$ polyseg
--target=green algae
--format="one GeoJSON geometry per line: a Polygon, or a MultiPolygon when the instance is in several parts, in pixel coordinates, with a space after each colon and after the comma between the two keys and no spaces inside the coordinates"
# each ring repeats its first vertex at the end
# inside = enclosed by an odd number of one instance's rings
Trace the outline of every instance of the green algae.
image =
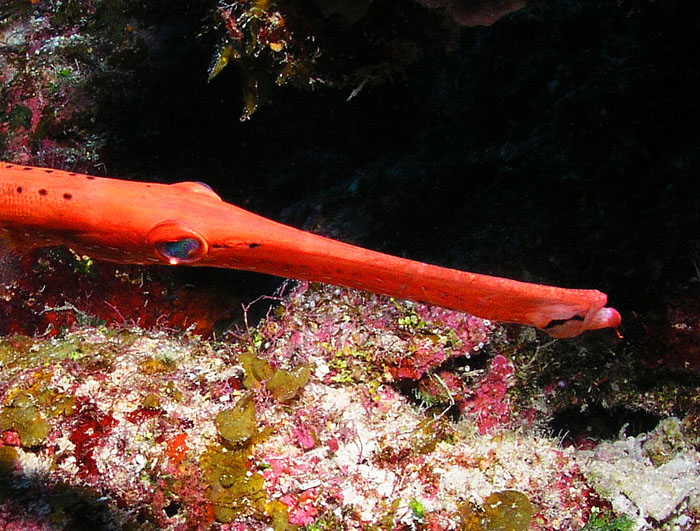
{"type": "Polygon", "coordinates": [[[481,509],[468,501],[460,506],[460,511],[462,523],[461,530],[466,531],[528,531],[532,517],[536,511],[526,495],[518,491],[510,490],[505,490],[490,494],[483,502],[481,509]]]}
{"type": "Polygon", "coordinates": [[[582,531],[631,531],[636,528],[635,522],[625,515],[620,516],[616,518],[609,514],[603,513],[595,506],[592,510],[588,523],[582,528],[582,531]]]}
{"type": "Polygon", "coordinates": [[[423,506],[420,501],[414,499],[409,502],[408,506],[412,513],[414,520],[422,521],[425,515],[423,506]]]}
{"type": "Polygon", "coordinates": [[[48,435],[50,427],[42,414],[35,404],[32,396],[24,391],[13,398],[9,405],[5,406],[0,412],[0,431],[15,430],[19,436],[23,447],[35,447],[42,443],[48,435]]]}
{"type": "Polygon", "coordinates": [[[384,372],[384,368],[376,365],[368,352],[365,348],[360,348],[356,345],[344,345],[342,348],[334,350],[331,345],[325,343],[321,345],[330,352],[334,351],[333,356],[329,361],[329,367],[334,373],[330,380],[336,383],[351,383],[381,381],[381,377],[384,372]]]}
{"type": "Polygon", "coordinates": [[[34,344],[33,340],[24,336],[15,336],[9,339],[0,339],[0,367],[6,370],[17,367],[23,368],[33,365],[36,357],[36,351],[32,352],[31,348],[34,344]]]}
{"type": "Polygon", "coordinates": [[[526,531],[535,512],[535,509],[525,494],[512,490],[507,490],[493,493],[486,498],[483,503],[486,527],[487,531],[526,531]]]}
{"type": "MultiPolygon", "coordinates": [[[[380,510],[383,514],[380,519],[377,526],[373,526],[369,529],[375,530],[392,529],[396,528],[397,520],[397,513],[401,505],[401,499],[397,498],[392,500],[389,505],[385,502],[380,504],[380,510]]],[[[330,527],[327,529],[337,529],[334,527],[330,527]]]]}
{"type": "Polygon", "coordinates": [[[174,361],[166,358],[157,358],[149,357],[139,363],[139,370],[147,375],[151,375],[166,374],[172,372],[176,369],[176,365],[174,361]]]}
{"type": "Polygon", "coordinates": [[[47,341],[36,340],[22,336],[16,336],[6,339],[0,339],[0,366],[4,369],[22,369],[40,366],[50,366],[58,362],[66,360],[76,361],[80,363],[82,367],[89,369],[101,369],[108,368],[114,355],[122,347],[118,345],[95,345],[81,338],[72,337],[47,341]]]}
{"type": "Polygon", "coordinates": [[[231,522],[244,515],[250,515],[269,522],[275,531],[291,531],[298,528],[289,523],[287,507],[279,501],[268,501],[262,474],[250,470],[250,446],[233,451],[218,445],[211,445],[201,457],[199,462],[207,485],[207,497],[211,503],[216,520],[222,523],[231,522]]]}
{"type": "MultiPolygon", "coordinates": [[[[340,517],[333,514],[327,514],[322,516],[315,521],[303,527],[303,531],[337,531],[343,529],[343,522],[340,517]]],[[[389,525],[392,526],[393,522],[389,525]]]]}
{"type": "Polygon", "coordinates": [[[200,459],[200,462],[208,488],[207,497],[211,501],[217,521],[222,522],[230,522],[240,515],[252,512],[256,514],[263,514],[267,500],[264,488],[264,477],[258,473],[248,473],[249,466],[249,450],[230,451],[222,446],[210,446],[200,459]]]}
{"type": "Polygon", "coordinates": [[[251,457],[253,444],[268,433],[258,430],[253,395],[246,395],[239,400],[234,407],[217,413],[215,424],[222,444],[210,445],[200,458],[199,462],[207,488],[207,497],[211,502],[216,520],[223,523],[230,522],[243,515],[253,515],[268,522],[275,531],[292,531],[298,528],[289,523],[287,507],[277,500],[268,501],[262,474],[251,469],[251,457]]]}
{"type": "Polygon", "coordinates": [[[420,422],[412,440],[412,450],[418,454],[427,455],[431,454],[435,449],[439,443],[455,444],[456,436],[456,431],[454,425],[450,421],[448,417],[443,414],[445,410],[437,410],[436,408],[433,418],[428,418],[420,422]]]}
{"type": "Polygon", "coordinates": [[[51,417],[57,417],[61,415],[67,416],[71,415],[75,412],[77,405],[77,400],[75,396],[71,396],[60,393],[52,389],[50,389],[43,392],[41,396],[38,400],[39,404],[43,406],[47,414],[51,417]]]}
{"type": "Polygon", "coordinates": [[[157,394],[153,393],[149,393],[142,398],[140,402],[140,406],[146,409],[153,410],[159,409],[162,405],[161,398],[157,394]]]}
{"type": "Polygon", "coordinates": [[[669,462],[679,453],[689,450],[691,446],[686,440],[680,420],[674,417],[670,417],[660,421],[658,425],[649,435],[647,440],[643,443],[642,448],[645,456],[647,456],[656,467],[663,465],[669,462]]]}
{"type": "Polygon", "coordinates": [[[245,374],[243,380],[243,384],[246,389],[255,389],[261,387],[265,381],[269,379],[275,371],[267,360],[258,357],[254,354],[249,352],[240,354],[239,358],[239,362],[242,366],[245,374]]]}
{"type": "Polygon", "coordinates": [[[271,500],[266,506],[266,511],[270,516],[270,525],[274,531],[294,531],[298,529],[298,526],[290,523],[289,520],[289,516],[287,506],[279,500],[271,500]]]}
{"type": "Polygon", "coordinates": [[[239,355],[239,361],[243,367],[245,373],[243,384],[246,389],[256,389],[264,386],[267,391],[277,400],[281,402],[287,402],[294,398],[307,383],[311,375],[311,369],[305,366],[299,367],[291,371],[273,368],[267,360],[258,357],[249,352],[239,355]]]}
{"type": "Polygon", "coordinates": [[[304,387],[310,378],[311,372],[309,367],[300,367],[292,371],[276,370],[265,385],[267,390],[272,394],[275,399],[281,402],[287,402],[295,397],[298,393],[300,389],[304,387]]]}
{"type": "Polygon", "coordinates": [[[220,437],[228,444],[234,446],[239,446],[249,443],[258,433],[257,423],[254,403],[251,394],[241,399],[233,408],[221,411],[216,416],[215,423],[220,437]]]}

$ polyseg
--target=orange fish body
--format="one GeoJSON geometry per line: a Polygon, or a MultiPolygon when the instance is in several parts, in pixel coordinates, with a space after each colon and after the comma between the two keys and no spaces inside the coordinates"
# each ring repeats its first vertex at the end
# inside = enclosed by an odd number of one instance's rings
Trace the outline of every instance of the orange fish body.
{"type": "Polygon", "coordinates": [[[171,185],[128,181],[96,177],[64,171],[0,163],[0,227],[15,245],[26,247],[65,245],[80,253],[98,259],[137,264],[162,264],[221,267],[255,271],[284,277],[336,284],[467,312],[486,319],[532,325],[560,338],[575,336],[587,330],[619,326],[621,319],[617,310],[604,307],[608,296],[596,290],[564,289],[449,269],[379,253],[299,230],[262,217],[225,202],[205,185],[188,181],[171,185]]]}

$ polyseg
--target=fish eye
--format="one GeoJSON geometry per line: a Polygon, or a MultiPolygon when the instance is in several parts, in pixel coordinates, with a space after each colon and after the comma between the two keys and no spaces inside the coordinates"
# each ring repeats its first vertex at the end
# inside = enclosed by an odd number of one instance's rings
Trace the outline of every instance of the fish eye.
{"type": "Polygon", "coordinates": [[[191,264],[199,262],[208,255],[208,244],[203,237],[182,222],[167,220],[153,227],[148,233],[147,240],[150,247],[160,259],[172,265],[185,264],[191,264]]]}
{"type": "Polygon", "coordinates": [[[200,240],[193,238],[184,238],[176,240],[162,242],[157,245],[159,253],[169,260],[171,264],[176,264],[181,261],[188,261],[196,258],[201,248],[200,240]]]}

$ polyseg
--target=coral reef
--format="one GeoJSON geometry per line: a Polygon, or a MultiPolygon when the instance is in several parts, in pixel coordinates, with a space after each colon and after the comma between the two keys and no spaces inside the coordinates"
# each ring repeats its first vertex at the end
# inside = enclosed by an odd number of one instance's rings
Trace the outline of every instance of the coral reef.
{"type": "Polygon", "coordinates": [[[198,334],[210,335],[218,321],[226,319],[230,313],[224,301],[216,297],[183,285],[175,285],[172,279],[159,275],[157,270],[146,271],[133,267],[104,263],[95,264],[89,258],[76,256],[63,248],[20,255],[12,251],[4,252],[0,249],[0,334],[52,337],[76,324],[138,325],[144,328],[179,329],[190,329],[198,334]]]}
{"type": "Polygon", "coordinates": [[[113,140],[106,124],[118,118],[118,105],[128,105],[139,99],[133,89],[145,72],[157,72],[172,28],[174,18],[192,16],[205,2],[184,2],[177,14],[167,6],[158,6],[147,9],[134,2],[94,0],[83,2],[52,0],[37,2],[14,1],[0,9],[0,148],[4,160],[82,171],[100,172],[104,170],[104,155],[113,140]]]}
{"type": "MultiPolygon", "coordinates": [[[[50,491],[84,487],[98,496],[117,522],[149,521],[161,526],[204,524],[202,518],[252,529],[340,521],[345,527],[433,522],[432,529],[453,529],[461,519],[467,503],[480,505],[492,493],[510,489],[538,509],[535,518],[543,529],[555,513],[561,522],[584,522],[591,492],[582,481],[571,452],[558,449],[555,442],[543,438],[521,439],[505,434],[476,438],[471,420],[454,424],[419,407],[392,387],[394,359],[428,341],[443,347],[430,335],[463,336],[462,354],[473,353],[472,334],[487,344],[489,328],[470,317],[442,311],[424,323],[425,330],[405,328],[406,315],[414,315],[413,307],[354,292],[300,285],[273,316],[233,344],[209,343],[187,337],[179,339],[160,332],[84,327],[54,340],[7,339],[2,343],[3,405],[0,418],[10,477],[2,513],[5,525],[35,516],[29,504],[19,511],[14,503],[38,495],[22,482],[50,485],[50,491]],[[547,489],[559,477],[567,478],[560,491],[547,489]],[[527,461],[516,474],[511,465],[527,461]]],[[[68,525],[78,516],[46,494],[42,504],[46,520],[68,525]]],[[[493,360],[496,374],[505,362],[493,360]]]]}
{"type": "Polygon", "coordinates": [[[121,44],[86,29],[96,6],[87,1],[82,9],[74,2],[46,2],[30,7],[26,1],[20,9],[19,2],[0,14],[0,77],[2,95],[0,112],[4,118],[0,123],[0,147],[13,161],[65,167],[94,168],[99,162],[98,152],[105,140],[96,132],[90,133],[85,127],[97,110],[98,78],[107,79],[114,64],[100,60],[106,53],[105,46],[115,45],[116,57],[121,53],[136,53],[137,33],[123,32],[121,44]]]}
{"type": "Polygon", "coordinates": [[[0,342],[1,373],[0,448],[6,481],[0,502],[2,525],[69,528],[81,519],[82,506],[95,506],[94,521],[106,526],[177,528],[202,526],[223,529],[355,529],[497,529],[506,520],[513,529],[578,529],[601,507],[635,518],[639,529],[645,517],[689,524],[695,521],[694,505],[683,511],[679,503],[692,497],[700,460],[678,420],[667,420],[648,436],[600,445],[589,451],[563,446],[538,428],[551,412],[547,410],[526,414],[514,407],[522,397],[515,392],[518,366],[506,355],[504,330],[470,316],[342,289],[302,283],[282,297],[281,305],[260,324],[232,334],[226,342],[135,328],[83,325],[50,340],[13,337],[0,342]],[[675,496],[662,507],[621,505],[621,491],[635,502],[661,482],[675,496]],[[641,494],[630,494],[605,467],[620,469],[620,458],[632,459],[632,446],[648,463],[624,469],[641,494]]]}
{"type": "Polygon", "coordinates": [[[332,86],[351,90],[351,98],[365,87],[385,82],[431,51],[446,50],[451,46],[456,29],[445,23],[442,12],[428,10],[410,1],[370,2],[336,2],[332,1],[300,2],[296,0],[260,1],[220,1],[218,11],[224,35],[210,69],[210,81],[231,63],[237,65],[243,84],[243,111],[240,120],[246,120],[269,99],[272,85],[292,84],[299,87],[332,86]]]}
{"type": "Polygon", "coordinates": [[[663,421],[650,433],[613,442],[602,443],[593,450],[580,451],[578,458],[583,474],[599,492],[604,492],[606,498],[610,500],[615,511],[634,519],[636,528],[647,528],[652,524],[667,522],[671,525],[687,526],[692,516],[700,515],[700,453],[682,443],[682,429],[679,420],[672,417],[663,421]]]}

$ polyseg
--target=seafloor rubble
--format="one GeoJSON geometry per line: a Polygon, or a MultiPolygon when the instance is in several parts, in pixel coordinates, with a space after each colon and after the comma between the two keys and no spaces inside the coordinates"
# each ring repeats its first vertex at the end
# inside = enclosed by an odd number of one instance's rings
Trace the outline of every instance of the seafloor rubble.
{"type": "MultiPolygon", "coordinates": [[[[468,315],[330,286],[294,284],[258,326],[248,327],[215,340],[154,325],[151,330],[120,324],[115,315],[99,324],[85,322],[50,339],[10,334],[0,341],[0,452],[1,460],[0,523],[4,529],[74,529],[89,525],[103,529],[472,529],[642,529],[661,524],[669,528],[691,529],[700,511],[700,458],[682,423],[670,416],[646,434],[600,443],[592,432],[584,444],[567,444],[546,424],[560,405],[554,385],[534,393],[525,345],[547,348],[537,340],[468,315]]],[[[46,306],[46,313],[78,312],[46,306]]],[[[42,306],[40,290],[35,303],[42,306]]]]}

